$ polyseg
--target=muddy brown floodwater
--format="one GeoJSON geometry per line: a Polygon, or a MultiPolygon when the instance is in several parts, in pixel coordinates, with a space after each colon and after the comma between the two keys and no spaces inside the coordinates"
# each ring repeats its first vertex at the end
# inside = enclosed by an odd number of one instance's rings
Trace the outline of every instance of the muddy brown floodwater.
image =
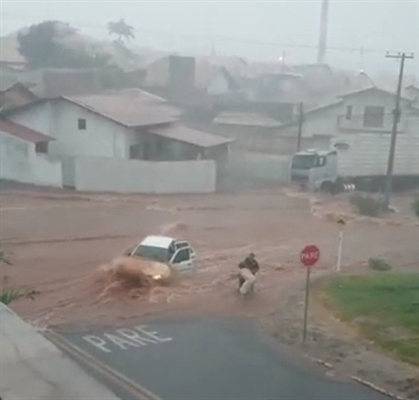
{"type": "MultiPolygon", "coordinates": [[[[2,266],[2,280],[11,286],[36,289],[39,293],[34,300],[22,299],[13,303],[13,309],[37,326],[64,325],[78,327],[88,324],[117,325],[142,316],[164,314],[209,313],[242,315],[256,319],[262,328],[286,343],[299,345],[301,338],[301,320],[305,271],[299,262],[299,252],[305,244],[314,243],[321,248],[321,259],[313,271],[313,279],[334,271],[339,227],[335,220],[340,215],[346,219],[343,273],[362,272],[369,257],[381,257],[390,261],[396,270],[416,270],[419,260],[417,219],[409,211],[410,194],[394,199],[401,212],[379,219],[359,218],[350,211],[346,195],[335,197],[313,196],[288,190],[250,191],[246,193],[156,197],[152,196],[78,195],[57,191],[52,193],[3,191],[1,197],[1,245],[12,252],[13,266],[2,266]],[[179,279],[171,287],[156,287],[150,290],[122,290],[105,287],[100,275],[100,266],[118,256],[146,235],[162,233],[189,239],[198,255],[196,271],[179,279]],[[261,265],[256,294],[250,301],[237,296],[236,270],[238,262],[250,252],[254,252],[261,265]]],[[[368,378],[396,392],[412,396],[418,370],[382,355],[318,306],[313,305],[311,315],[306,352],[331,364],[329,374],[347,373],[368,378]]]]}

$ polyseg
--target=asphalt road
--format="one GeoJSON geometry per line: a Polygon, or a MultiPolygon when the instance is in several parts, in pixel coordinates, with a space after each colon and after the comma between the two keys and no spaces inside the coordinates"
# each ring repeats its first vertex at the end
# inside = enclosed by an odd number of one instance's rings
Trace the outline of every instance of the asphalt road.
{"type": "Polygon", "coordinates": [[[297,365],[271,347],[256,331],[248,320],[198,319],[154,321],[145,325],[132,325],[124,329],[84,332],[64,333],[66,339],[135,382],[139,383],[163,399],[168,400],[274,400],[384,400],[389,398],[353,382],[340,382],[331,380],[312,367],[297,365]]]}

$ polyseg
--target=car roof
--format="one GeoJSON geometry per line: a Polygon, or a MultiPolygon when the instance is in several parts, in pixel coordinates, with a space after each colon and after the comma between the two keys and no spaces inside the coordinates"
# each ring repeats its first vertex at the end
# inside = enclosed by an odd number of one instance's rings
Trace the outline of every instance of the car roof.
{"type": "Polygon", "coordinates": [[[144,246],[150,246],[162,248],[168,248],[170,245],[174,240],[173,238],[165,236],[158,236],[150,235],[152,236],[147,236],[140,244],[144,246]]]}

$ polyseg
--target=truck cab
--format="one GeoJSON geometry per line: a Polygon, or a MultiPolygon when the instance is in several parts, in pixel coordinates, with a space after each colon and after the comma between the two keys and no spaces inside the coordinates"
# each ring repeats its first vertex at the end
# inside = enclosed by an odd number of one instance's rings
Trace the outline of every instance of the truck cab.
{"type": "Polygon", "coordinates": [[[192,269],[193,268],[196,255],[194,250],[188,241],[180,240],[165,236],[147,236],[144,240],[139,243],[130,254],[130,256],[142,258],[171,265],[174,268],[179,271],[192,269]]]}
{"type": "Polygon", "coordinates": [[[310,190],[330,190],[335,184],[338,176],[337,159],[337,150],[323,151],[319,151],[313,149],[296,153],[292,158],[291,165],[291,181],[305,187],[310,190]]]}

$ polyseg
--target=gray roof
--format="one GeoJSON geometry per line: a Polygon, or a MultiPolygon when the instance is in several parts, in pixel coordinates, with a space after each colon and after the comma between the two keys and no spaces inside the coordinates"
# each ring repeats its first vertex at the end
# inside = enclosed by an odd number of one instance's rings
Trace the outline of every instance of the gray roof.
{"type": "Polygon", "coordinates": [[[127,127],[136,127],[162,124],[177,121],[180,117],[180,110],[171,106],[163,99],[150,93],[137,89],[130,89],[117,92],[104,94],[77,96],[67,96],[62,98],[68,101],[127,127]]]}
{"type": "Polygon", "coordinates": [[[10,120],[4,118],[0,118],[0,132],[5,132],[13,136],[20,138],[20,139],[34,143],[44,142],[48,142],[55,139],[51,137],[39,132],[32,129],[16,123],[10,120]]]}
{"type": "MultiPolygon", "coordinates": [[[[341,94],[336,97],[341,98],[352,96],[354,96],[370,91],[376,91],[381,92],[381,93],[386,95],[393,96],[394,97],[396,93],[381,87],[378,87],[374,85],[370,85],[370,86],[354,90],[341,94]]],[[[410,101],[410,99],[402,96],[401,98],[405,100],[410,101]]]]}
{"type": "Polygon", "coordinates": [[[0,91],[3,92],[7,90],[13,86],[17,83],[16,79],[9,77],[11,78],[7,78],[2,76],[0,80],[0,91]]]}
{"type": "Polygon", "coordinates": [[[216,124],[231,125],[238,125],[245,126],[269,128],[278,127],[282,125],[281,122],[271,117],[256,113],[236,112],[223,112],[216,117],[212,122],[216,124]]]}
{"type": "Polygon", "coordinates": [[[187,143],[200,147],[206,148],[213,147],[229,143],[235,140],[233,139],[224,137],[192,129],[184,126],[180,124],[171,124],[171,125],[160,127],[155,127],[148,129],[151,133],[170,139],[187,143]]]}

